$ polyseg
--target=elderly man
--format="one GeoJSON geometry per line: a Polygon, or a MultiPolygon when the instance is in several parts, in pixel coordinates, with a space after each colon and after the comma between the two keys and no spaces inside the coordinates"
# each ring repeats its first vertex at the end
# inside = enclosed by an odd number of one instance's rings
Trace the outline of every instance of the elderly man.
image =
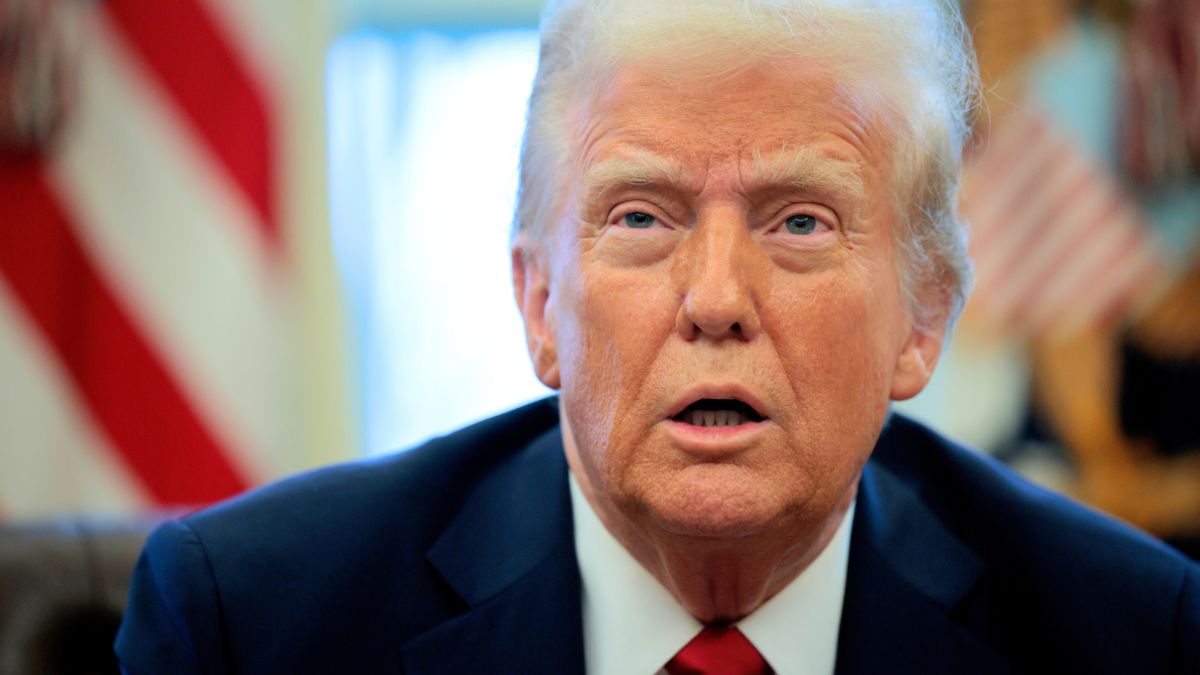
{"type": "Polygon", "coordinates": [[[913,397],[927,384],[969,282],[963,233],[953,211],[967,112],[976,86],[959,19],[938,4],[836,0],[566,1],[548,8],[522,161],[521,193],[512,255],[515,290],[537,376],[561,395],[441,438],[405,455],[295,478],[162,527],[146,545],[117,649],[128,673],[322,672],[501,673],[785,673],[1200,672],[1200,572],[1182,558],[1123,527],[1026,485],[1004,470],[889,412],[889,401],[913,397]]]}

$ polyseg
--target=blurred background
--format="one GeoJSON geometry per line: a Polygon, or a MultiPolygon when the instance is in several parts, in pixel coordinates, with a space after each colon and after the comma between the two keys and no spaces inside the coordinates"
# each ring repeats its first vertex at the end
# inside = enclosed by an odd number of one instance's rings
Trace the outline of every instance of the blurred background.
{"type": "MultiPolygon", "coordinates": [[[[298,470],[399,449],[548,393],[532,376],[509,284],[507,243],[525,101],[536,64],[536,0],[0,0],[0,522],[18,525],[62,516],[127,516],[202,505],[298,470]]],[[[971,224],[978,285],[930,389],[899,408],[1019,469],[1036,480],[1130,522],[1197,556],[1200,515],[1200,0],[963,0],[986,84],[961,205],[971,224]]]]}
{"type": "MultiPolygon", "coordinates": [[[[128,570],[154,515],[203,505],[298,470],[393,451],[548,393],[531,374],[509,285],[507,243],[525,101],[536,64],[536,0],[0,0],[0,652],[0,672],[68,672],[61,645],[89,639],[105,654],[123,601],[128,570]]],[[[978,284],[931,387],[899,408],[1009,464],[1040,483],[1109,512],[1200,557],[1200,0],[963,0],[987,88],[977,119],[961,206],[971,223],[978,284]]]]}

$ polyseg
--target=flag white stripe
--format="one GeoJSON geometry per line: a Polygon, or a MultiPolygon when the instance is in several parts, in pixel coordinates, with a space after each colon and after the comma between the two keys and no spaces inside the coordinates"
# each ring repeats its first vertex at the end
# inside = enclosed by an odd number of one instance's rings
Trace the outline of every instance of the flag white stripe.
{"type": "Polygon", "coordinates": [[[1038,297],[1039,290],[1036,285],[1041,279],[1052,277],[1051,270],[1059,268],[1079,250],[1093,244],[1087,239],[1090,232],[1101,229],[1095,227],[1096,221],[1112,209],[1111,194],[1100,190],[1086,190],[1071,207],[1062,211],[1061,218],[1054,219],[1052,226],[1046,228],[1046,236],[1024,251],[1024,255],[1012,262],[1006,272],[995,274],[988,278],[987,292],[992,312],[1002,317],[1012,318],[1022,304],[1038,297]]]}
{"type": "Polygon", "coordinates": [[[292,53],[299,33],[296,25],[298,18],[307,17],[312,12],[297,12],[283,4],[272,2],[247,2],[243,0],[205,0],[209,14],[228,38],[227,43],[238,54],[240,63],[248,69],[260,89],[270,92],[269,98],[275,98],[279,90],[286,89],[286,70],[277,55],[292,53]]]}
{"type": "Polygon", "coordinates": [[[1056,159],[1039,168],[1038,173],[1043,175],[1030,194],[1021,196],[1022,203],[1007,208],[997,216],[998,220],[980,219],[988,227],[1005,229],[1004,233],[991,237],[992,245],[978,260],[977,273],[981,279],[992,279],[1016,265],[1025,263],[1021,258],[1042,244],[1035,237],[1047,235],[1054,209],[1064,210],[1074,206],[1063,202],[1066,194],[1086,174],[1087,169],[1079,159],[1066,151],[1062,146],[1055,145],[1056,159]]]}
{"type": "Polygon", "coordinates": [[[4,516],[9,519],[46,517],[81,511],[134,513],[154,503],[135,474],[128,469],[76,395],[70,379],[24,314],[20,304],[0,277],[0,371],[5,379],[0,389],[0,421],[5,449],[0,454],[0,493],[4,500],[4,516]]]}
{"type": "Polygon", "coordinates": [[[1054,324],[1069,305],[1089,305],[1100,306],[1108,303],[1113,298],[1100,296],[1094,286],[1104,273],[1104,266],[1114,260],[1121,248],[1139,240],[1138,235],[1130,231],[1131,209],[1123,208],[1113,214],[1114,221],[1107,227],[1099,229],[1088,246],[1074,252],[1068,264],[1063,264],[1060,272],[1042,290],[1034,302],[1028,315],[1026,327],[1048,326],[1054,324]]]}
{"type": "Polygon", "coordinates": [[[1057,319],[1054,329],[1066,334],[1071,334],[1101,319],[1103,313],[1122,297],[1133,284],[1146,277],[1152,272],[1157,258],[1154,247],[1143,239],[1136,244],[1127,256],[1120,257],[1113,268],[1105,270],[1087,286],[1087,292],[1092,301],[1069,304],[1057,319]]]}
{"type": "Polygon", "coordinates": [[[256,227],[252,210],[198,141],[189,135],[173,108],[102,21],[87,24],[100,27],[91,37],[89,58],[82,62],[80,97],[68,138],[49,173],[92,256],[127,302],[129,308],[209,426],[228,442],[231,459],[253,479],[278,474],[269,458],[282,456],[291,439],[281,438],[286,372],[281,345],[286,343],[283,287],[256,227]],[[96,169],[113,165],[111,172],[96,169]]]}
{"type": "Polygon", "coordinates": [[[978,155],[974,157],[968,168],[965,178],[966,182],[989,186],[1009,173],[1020,158],[1019,151],[1042,138],[1045,132],[1044,125],[1034,115],[1023,114],[1013,117],[1008,117],[993,127],[978,155]]]}
{"type": "Polygon", "coordinates": [[[1036,188],[1039,177],[1045,170],[1057,149],[1054,144],[1044,143],[1030,147],[1029,155],[985,186],[981,185],[973,192],[975,199],[971,207],[972,221],[979,229],[979,245],[988,249],[1010,235],[1003,228],[1010,222],[1014,213],[1019,211],[1027,195],[1020,193],[1025,186],[1032,185],[1036,188]]]}
{"type": "Polygon", "coordinates": [[[971,314],[1002,330],[1031,334],[1061,330],[1068,316],[1074,330],[1125,313],[1143,292],[1138,286],[1157,259],[1157,250],[1150,247],[1151,233],[1138,221],[1138,208],[1104,166],[1057,129],[1040,110],[1025,106],[992,127],[989,145],[974,158],[974,170],[964,184],[963,212],[974,228],[970,251],[976,263],[976,288],[970,301],[971,314]],[[1143,271],[1125,271],[1128,257],[1143,271]]]}

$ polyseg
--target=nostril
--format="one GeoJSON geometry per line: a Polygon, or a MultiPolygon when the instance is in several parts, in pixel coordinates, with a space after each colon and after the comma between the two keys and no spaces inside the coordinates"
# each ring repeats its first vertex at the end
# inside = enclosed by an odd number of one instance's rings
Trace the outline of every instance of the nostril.
{"type": "Polygon", "coordinates": [[[682,297],[676,316],[676,327],[679,334],[688,341],[699,338],[749,340],[757,333],[758,325],[754,303],[748,294],[738,290],[725,293],[730,289],[719,289],[715,293],[710,285],[707,290],[696,287],[682,297]]]}

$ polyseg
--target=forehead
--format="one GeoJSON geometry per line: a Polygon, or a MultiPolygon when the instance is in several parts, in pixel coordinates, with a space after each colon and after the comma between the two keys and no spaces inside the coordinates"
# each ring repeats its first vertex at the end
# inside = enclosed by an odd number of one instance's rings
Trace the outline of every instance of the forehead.
{"type": "Polygon", "coordinates": [[[612,165],[615,157],[646,165],[646,157],[654,158],[648,168],[699,190],[712,178],[713,172],[733,172],[743,179],[753,176],[767,178],[779,172],[780,167],[801,159],[808,165],[824,164],[836,174],[855,173],[860,181],[870,182],[884,165],[889,145],[879,123],[878,108],[862,90],[855,91],[834,76],[831,70],[816,62],[797,60],[749,66],[723,75],[675,79],[636,65],[619,68],[605,84],[589,93],[573,112],[572,154],[580,178],[588,178],[589,170],[601,163],[612,165]]]}

